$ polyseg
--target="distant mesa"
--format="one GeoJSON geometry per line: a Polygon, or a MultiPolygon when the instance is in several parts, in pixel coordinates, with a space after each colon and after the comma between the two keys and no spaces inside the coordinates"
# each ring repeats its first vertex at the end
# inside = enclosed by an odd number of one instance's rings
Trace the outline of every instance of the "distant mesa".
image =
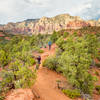
{"type": "Polygon", "coordinates": [[[54,17],[49,18],[47,17],[43,17],[39,19],[28,19],[21,22],[13,23],[9,23],[5,25],[0,25],[0,30],[4,30],[13,34],[30,34],[28,35],[36,34],[40,34],[38,33],[44,34],[49,33],[47,34],[52,34],[52,33],[54,30],[57,31],[64,29],[77,29],[88,26],[100,26],[100,18],[98,21],[94,20],[89,20],[87,21],[82,19],[78,16],[71,16],[68,14],[60,14],[62,15],[58,15],[54,17]]]}
{"type": "Polygon", "coordinates": [[[28,19],[23,21],[30,22],[34,22],[40,20],[38,19],[28,19]]]}

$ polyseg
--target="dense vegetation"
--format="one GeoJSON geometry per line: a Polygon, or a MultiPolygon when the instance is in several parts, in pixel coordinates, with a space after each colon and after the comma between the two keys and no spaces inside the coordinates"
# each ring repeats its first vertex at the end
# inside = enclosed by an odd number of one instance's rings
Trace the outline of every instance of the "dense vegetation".
{"type": "Polygon", "coordinates": [[[60,31],[62,32],[54,32],[51,37],[52,41],[55,42],[58,47],[56,51],[56,55],[52,56],[54,57],[49,57],[44,61],[43,65],[44,67],[48,67],[49,69],[54,70],[58,72],[63,73],[63,74],[71,85],[72,85],[72,88],[70,89],[75,89],[77,91],[77,90],[80,92],[77,92],[67,89],[62,91],[70,97],[73,98],[77,97],[77,95],[82,94],[80,95],[85,94],[92,95],[94,87],[94,83],[97,79],[97,78],[93,76],[89,73],[89,69],[94,66],[97,65],[95,61],[95,59],[96,59],[100,58],[99,54],[100,42],[100,36],[97,35],[99,34],[89,34],[84,33],[80,35],[81,34],[77,34],[77,32],[73,32],[75,33],[69,35],[69,33],[65,31],[60,31]],[[77,94],[75,96],[73,93],[74,92],[77,94]],[[71,95],[72,94],[74,95],[71,95]]]}
{"type": "MultiPolygon", "coordinates": [[[[42,35],[40,34],[31,36],[19,35],[13,36],[15,35],[9,35],[10,39],[11,40],[4,40],[4,35],[2,39],[1,37],[0,46],[0,68],[2,68],[2,70],[0,73],[0,78],[3,78],[0,82],[0,100],[2,100],[5,93],[6,92],[11,89],[22,88],[30,87],[34,84],[36,77],[36,72],[33,68],[29,67],[35,64],[36,64],[35,56],[32,54],[37,53],[43,53],[43,51],[39,48],[44,47],[45,47],[49,40],[53,42],[51,43],[56,43],[57,47],[55,55],[49,57],[44,61],[43,66],[55,71],[64,75],[68,81],[69,84],[71,84],[71,87],[66,89],[62,89],[63,94],[64,93],[71,98],[76,98],[82,96],[86,94],[90,96],[92,96],[94,88],[96,91],[97,89],[98,94],[100,94],[100,86],[95,87],[94,83],[98,79],[92,75],[91,76],[90,69],[95,66],[99,68],[100,68],[100,34],[99,32],[100,28],[94,27],[85,27],[85,28],[77,30],[63,30],[59,32],[54,31],[52,35],[42,35]],[[98,60],[98,62],[95,61],[98,60]]],[[[99,75],[99,72],[95,72],[96,75],[99,75]]]]}
{"type": "MultiPolygon", "coordinates": [[[[82,27],[84,28],[74,30],[74,29],[61,30],[60,33],[68,32],[71,33],[77,32],[78,35],[87,34],[96,34],[100,33],[100,27],[96,27],[95,26],[91,27],[82,27]]],[[[100,34],[99,35],[100,37],[100,34]]]]}
{"type": "Polygon", "coordinates": [[[34,68],[28,68],[31,66],[35,64],[36,63],[35,56],[32,54],[36,52],[36,53],[40,53],[44,52],[40,49],[43,45],[44,47],[46,42],[47,44],[49,37],[49,35],[42,35],[38,34],[40,35],[27,36],[21,35],[14,36],[9,40],[11,41],[7,41],[4,45],[1,41],[0,46],[0,68],[2,68],[2,71],[0,73],[0,78],[2,78],[2,80],[0,82],[0,97],[1,99],[3,95],[4,97],[5,92],[6,92],[11,89],[22,88],[30,87],[34,84],[36,77],[36,70],[35,72],[34,68]]]}

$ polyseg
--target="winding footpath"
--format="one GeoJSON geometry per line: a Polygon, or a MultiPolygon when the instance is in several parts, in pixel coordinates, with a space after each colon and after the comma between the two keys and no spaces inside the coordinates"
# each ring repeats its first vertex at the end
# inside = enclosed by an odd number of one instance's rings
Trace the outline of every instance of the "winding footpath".
{"type": "MultiPolygon", "coordinates": [[[[59,74],[56,73],[56,72],[49,70],[46,68],[42,67],[42,64],[41,65],[37,73],[37,79],[34,85],[33,89],[39,94],[40,98],[36,100],[72,100],[66,96],[57,88],[57,84],[56,81],[59,80],[66,80],[64,77],[59,74]]],[[[44,60],[49,56],[51,56],[55,54],[55,50],[56,46],[57,45],[53,44],[52,48],[49,52],[48,48],[44,49],[43,48],[44,52],[45,53],[41,54],[42,62],[43,63],[44,60]]]]}

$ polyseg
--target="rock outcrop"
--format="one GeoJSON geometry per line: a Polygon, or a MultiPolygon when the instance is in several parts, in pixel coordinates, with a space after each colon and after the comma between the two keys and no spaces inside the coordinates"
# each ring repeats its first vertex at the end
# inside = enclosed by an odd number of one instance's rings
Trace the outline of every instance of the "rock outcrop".
{"type": "Polygon", "coordinates": [[[68,23],[67,26],[68,28],[72,29],[76,29],[84,27],[91,26],[91,24],[87,22],[83,21],[72,21],[68,23]]]}
{"type": "Polygon", "coordinates": [[[7,96],[5,100],[34,100],[35,98],[31,90],[29,89],[19,89],[15,90],[7,96]]]}
{"type": "Polygon", "coordinates": [[[51,18],[45,17],[40,18],[42,19],[29,19],[25,21],[16,23],[8,23],[7,25],[1,26],[0,25],[0,29],[2,29],[6,31],[15,34],[13,33],[18,34],[37,34],[41,33],[42,34],[47,34],[45,33],[51,34],[54,30],[57,31],[64,29],[70,29],[68,28],[74,29],[83,28],[81,27],[90,26],[100,26],[100,18],[98,21],[92,20],[86,21],[77,16],[71,16],[68,14],[61,14],[63,15],[59,15],[51,18]]]}

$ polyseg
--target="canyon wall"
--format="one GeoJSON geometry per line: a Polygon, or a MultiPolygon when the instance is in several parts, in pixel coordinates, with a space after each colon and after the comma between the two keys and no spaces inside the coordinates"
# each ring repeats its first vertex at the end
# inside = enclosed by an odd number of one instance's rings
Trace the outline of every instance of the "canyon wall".
{"type": "Polygon", "coordinates": [[[51,18],[46,17],[42,17],[41,19],[26,20],[22,22],[14,23],[9,23],[5,25],[1,25],[0,28],[0,30],[2,30],[6,31],[10,33],[17,34],[30,34],[28,35],[36,34],[40,34],[38,33],[44,34],[49,33],[47,34],[52,34],[54,30],[57,31],[64,29],[77,29],[88,26],[100,26],[100,18],[98,21],[92,20],[86,21],[77,16],[71,16],[68,14],[61,14],[63,15],[59,15],[51,18]]]}

